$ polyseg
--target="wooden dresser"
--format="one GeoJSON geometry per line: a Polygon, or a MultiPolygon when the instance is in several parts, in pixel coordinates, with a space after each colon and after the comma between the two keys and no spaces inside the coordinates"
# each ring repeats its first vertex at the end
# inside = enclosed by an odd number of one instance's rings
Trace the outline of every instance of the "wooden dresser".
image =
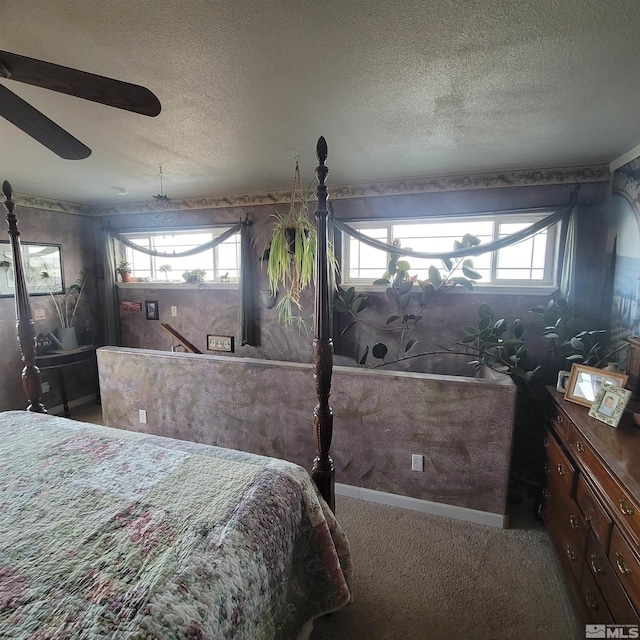
{"type": "Polygon", "coordinates": [[[586,622],[604,624],[640,624],[640,476],[640,428],[624,418],[619,428],[613,428],[588,416],[588,408],[567,401],[553,387],[548,388],[550,396],[549,417],[545,438],[547,480],[541,512],[548,532],[586,622]]]}

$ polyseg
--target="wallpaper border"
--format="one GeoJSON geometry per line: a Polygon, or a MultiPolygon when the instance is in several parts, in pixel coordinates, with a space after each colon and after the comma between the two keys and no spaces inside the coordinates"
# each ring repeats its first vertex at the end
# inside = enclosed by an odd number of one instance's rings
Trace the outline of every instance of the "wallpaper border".
{"type": "MultiPolygon", "coordinates": [[[[508,188],[609,181],[610,172],[607,165],[470,174],[341,186],[328,185],[330,195],[333,200],[418,194],[465,190],[508,188]]],[[[170,211],[184,211],[268,205],[289,203],[290,191],[274,191],[270,192],[240,195],[215,196],[179,199],[163,202],[152,201],[126,204],[91,206],[16,193],[14,198],[18,206],[91,216],[101,216],[170,211]]]]}

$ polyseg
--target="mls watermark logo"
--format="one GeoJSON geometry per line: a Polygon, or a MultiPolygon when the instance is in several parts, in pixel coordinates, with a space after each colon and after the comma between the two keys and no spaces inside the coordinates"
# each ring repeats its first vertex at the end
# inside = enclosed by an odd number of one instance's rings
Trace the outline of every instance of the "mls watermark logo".
{"type": "Polygon", "coordinates": [[[640,627],[637,625],[616,625],[594,624],[592,625],[586,625],[586,638],[589,639],[613,638],[626,639],[640,639],[640,627]]]}

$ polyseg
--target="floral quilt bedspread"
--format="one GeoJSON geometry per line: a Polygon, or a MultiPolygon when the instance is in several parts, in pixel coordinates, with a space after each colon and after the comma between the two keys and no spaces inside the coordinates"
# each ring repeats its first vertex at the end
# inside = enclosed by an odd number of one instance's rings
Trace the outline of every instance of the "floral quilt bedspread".
{"type": "Polygon", "coordinates": [[[344,535],[304,469],[283,461],[209,446],[82,423],[50,416],[13,411],[0,413],[0,637],[30,640],[101,638],[134,640],[279,639],[296,638],[307,621],[345,605],[349,600],[349,550],[344,535]]]}

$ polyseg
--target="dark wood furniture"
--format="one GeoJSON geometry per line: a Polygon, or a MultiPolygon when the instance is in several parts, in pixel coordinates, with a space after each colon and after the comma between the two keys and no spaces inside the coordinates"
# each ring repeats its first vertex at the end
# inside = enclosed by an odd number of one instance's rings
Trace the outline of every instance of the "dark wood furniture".
{"type": "MultiPolygon", "coordinates": [[[[316,211],[317,243],[315,274],[315,331],[313,343],[313,360],[316,397],[318,402],[313,411],[313,429],[316,453],[312,468],[311,475],[321,494],[333,511],[335,506],[335,469],[330,454],[333,426],[333,414],[329,402],[333,365],[333,344],[331,336],[331,310],[332,294],[329,273],[327,221],[328,214],[326,178],[329,172],[325,164],[328,152],[326,140],[321,136],[317,143],[316,152],[319,164],[315,171],[318,178],[316,211]]],[[[15,204],[12,199],[12,187],[6,180],[3,185],[11,245],[14,263],[18,340],[24,367],[22,375],[25,392],[29,402],[28,411],[47,413],[40,400],[41,393],[40,372],[36,362],[36,333],[26,287],[20,249],[20,234],[15,213],[15,204]]]]}
{"type": "Polygon", "coordinates": [[[63,404],[64,417],[71,417],[66,390],[64,374],[64,369],[70,366],[80,364],[86,362],[93,362],[92,370],[95,376],[96,400],[98,405],[100,402],[100,391],[98,379],[96,351],[96,347],[92,345],[84,345],[76,349],[65,351],[55,351],[42,355],[37,355],[37,361],[40,371],[51,369],[56,371],[61,396],[63,404]]]}
{"type": "Polygon", "coordinates": [[[551,397],[547,432],[545,436],[547,481],[542,509],[543,518],[553,545],[566,574],[571,589],[586,622],[596,624],[640,624],[640,429],[625,417],[618,428],[613,428],[588,416],[588,408],[567,401],[552,386],[547,389],[551,397]]]}

